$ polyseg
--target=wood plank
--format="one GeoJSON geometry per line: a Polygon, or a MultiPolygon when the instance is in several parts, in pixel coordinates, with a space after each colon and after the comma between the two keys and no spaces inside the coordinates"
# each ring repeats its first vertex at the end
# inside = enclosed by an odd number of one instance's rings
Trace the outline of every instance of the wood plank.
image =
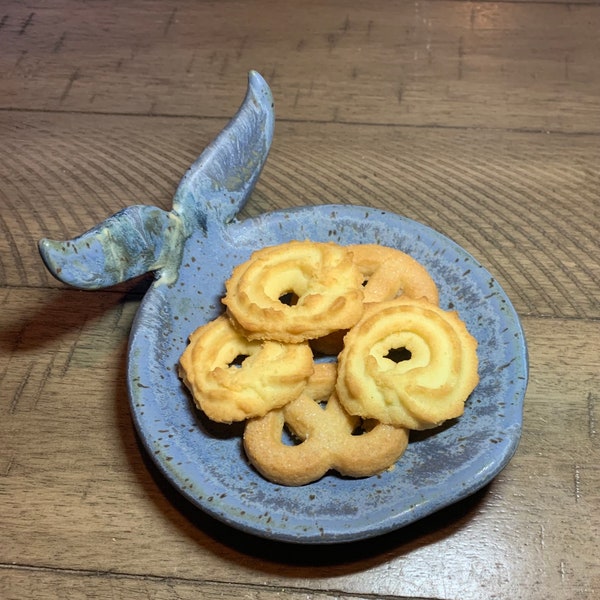
{"type": "MultiPolygon", "coordinates": [[[[34,598],[38,600],[77,600],[87,598],[108,598],[115,600],[196,600],[200,597],[207,600],[238,600],[242,598],[246,600],[306,600],[308,596],[312,600],[334,600],[339,598],[338,594],[315,593],[273,586],[248,586],[232,583],[197,581],[173,577],[146,577],[90,572],[75,572],[0,566],[0,589],[3,593],[3,600],[22,600],[26,598],[34,598]]],[[[353,596],[353,600],[360,600],[367,597],[353,596]]]]}
{"type": "Polygon", "coordinates": [[[5,288],[0,323],[2,345],[10,352],[0,377],[0,439],[4,440],[0,455],[0,527],[3,533],[0,557],[4,584],[27,590],[22,576],[6,567],[51,570],[41,578],[62,577],[65,571],[99,572],[98,589],[109,589],[124,595],[131,586],[130,576],[139,576],[145,588],[172,598],[172,588],[151,578],[170,579],[186,593],[222,582],[236,582],[241,586],[268,586],[265,595],[279,587],[305,594],[308,589],[325,593],[368,595],[376,588],[379,595],[477,599],[492,591],[497,598],[543,598],[551,588],[555,599],[593,599],[600,591],[600,572],[596,559],[600,518],[600,448],[597,357],[600,351],[600,322],[573,319],[525,318],[532,373],[526,402],[522,443],[511,463],[489,487],[469,499],[395,533],[370,541],[333,548],[305,548],[273,543],[230,530],[194,509],[168,486],[140,449],[131,423],[126,397],[124,367],[127,331],[137,305],[135,300],[122,293],[5,288]],[[539,597],[531,582],[539,582],[539,597]]]}
{"type": "MultiPolygon", "coordinates": [[[[406,127],[282,122],[277,124],[272,151],[254,194],[241,216],[253,216],[275,208],[328,203],[367,205],[405,215],[445,234],[470,251],[500,281],[521,314],[562,317],[600,317],[599,297],[600,275],[597,228],[600,199],[600,144],[597,136],[490,131],[465,131],[406,127]]],[[[42,265],[36,246],[39,238],[71,239],[126,206],[141,203],[170,208],[172,195],[183,172],[224,124],[223,120],[149,117],[27,114],[0,114],[0,127],[5,151],[0,158],[1,204],[0,222],[5,235],[0,237],[0,283],[11,286],[58,286],[42,265]]]]}
{"type": "Polygon", "coordinates": [[[595,76],[600,48],[600,6],[596,3],[473,2],[425,0],[415,2],[323,3],[312,0],[290,3],[263,0],[259,2],[221,2],[217,14],[212,4],[181,0],[175,4],[140,0],[123,3],[61,1],[47,4],[14,1],[4,2],[0,38],[1,107],[5,109],[227,117],[242,92],[247,71],[256,68],[268,78],[274,90],[280,119],[564,131],[600,132],[600,81],[595,76]]]}

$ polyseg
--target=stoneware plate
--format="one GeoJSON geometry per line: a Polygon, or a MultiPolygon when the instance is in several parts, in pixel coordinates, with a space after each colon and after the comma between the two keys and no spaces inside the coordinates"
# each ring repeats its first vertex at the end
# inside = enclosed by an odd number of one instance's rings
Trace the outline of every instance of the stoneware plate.
{"type": "Polygon", "coordinates": [[[527,376],[527,354],[523,332],[514,308],[491,274],[463,249],[442,234],[399,215],[359,206],[328,205],[277,211],[239,222],[235,217],[253,189],[270,148],[274,121],[272,96],[260,74],[251,71],[247,94],[237,114],[182,178],[170,212],[148,206],[128,207],[79,237],[65,242],[42,240],[39,248],[49,270],[61,280],[83,289],[99,289],[152,270],[157,275],[136,314],[130,338],[128,380],[133,420],[146,449],[171,484],[196,506],[229,525],[266,538],[297,543],[332,543],[364,539],[397,529],[464,498],[486,485],[510,461],[519,441],[527,376]],[[468,400],[463,417],[437,430],[413,436],[406,452],[393,469],[366,479],[348,479],[332,474],[306,486],[289,488],[267,482],[246,462],[241,440],[242,425],[223,426],[208,421],[195,407],[178,376],[176,366],[192,331],[221,313],[224,284],[235,265],[247,259],[253,250],[294,239],[337,242],[342,244],[377,243],[401,249],[423,263],[439,286],[441,308],[457,310],[478,342],[480,383],[468,400]]]}

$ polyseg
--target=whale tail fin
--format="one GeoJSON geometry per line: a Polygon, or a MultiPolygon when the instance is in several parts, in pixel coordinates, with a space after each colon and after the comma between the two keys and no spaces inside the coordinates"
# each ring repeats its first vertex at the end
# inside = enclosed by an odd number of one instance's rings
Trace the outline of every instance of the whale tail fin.
{"type": "Polygon", "coordinates": [[[174,195],[172,211],[168,212],[154,206],[138,205],[127,207],[76,238],[65,241],[42,239],[37,246],[48,270],[58,279],[70,285],[83,289],[98,289],[111,286],[149,272],[158,272],[160,282],[171,283],[176,280],[186,239],[198,228],[205,229],[210,222],[222,225],[231,222],[247,201],[260,175],[270,149],[274,126],[273,99],[268,85],[258,72],[250,71],[246,95],[236,114],[185,173],[174,195]]]}

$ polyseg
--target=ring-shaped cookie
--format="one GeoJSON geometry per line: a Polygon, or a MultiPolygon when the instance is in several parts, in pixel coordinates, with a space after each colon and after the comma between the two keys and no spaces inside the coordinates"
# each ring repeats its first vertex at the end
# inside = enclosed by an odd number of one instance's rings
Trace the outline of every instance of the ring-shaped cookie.
{"type": "Polygon", "coordinates": [[[295,343],[324,336],[333,331],[349,328],[358,321],[363,311],[362,277],[347,249],[336,244],[305,241],[292,241],[280,245],[267,247],[253,253],[249,260],[235,268],[226,284],[226,294],[223,300],[230,314],[241,327],[248,339],[271,339],[291,343],[295,343]],[[282,300],[286,296],[293,296],[295,302],[287,303],[282,300]]]}
{"type": "Polygon", "coordinates": [[[335,392],[336,368],[332,363],[315,364],[315,371],[304,391],[298,398],[282,408],[270,412],[261,418],[247,422],[244,434],[244,448],[251,463],[266,478],[275,483],[290,486],[303,485],[319,479],[332,469],[348,477],[368,477],[381,472],[393,465],[406,450],[409,435],[406,429],[370,422],[364,424],[364,432],[357,436],[356,431],[361,424],[361,419],[349,415],[340,405],[335,392]],[[300,443],[290,446],[282,440],[282,432],[286,425],[300,443]],[[326,402],[326,407],[322,407],[319,402],[326,402]]]}
{"type": "Polygon", "coordinates": [[[313,371],[313,356],[308,344],[288,344],[271,341],[251,341],[244,338],[225,315],[221,316],[194,331],[186,348],[180,359],[180,376],[191,392],[195,403],[211,420],[228,423],[266,414],[270,410],[284,405],[297,397],[301,393],[313,371]]]}
{"type": "Polygon", "coordinates": [[[338,356],[338,371],[337,390],[340,401],[348,412],[367,418],[371,417],[385,423],[412,429],[428,429],[463,414],[465,401],[478,383],[477,342],[470,334],[456,312],[447,312],[424,300],[414,300],[401,297],[392,301],[368,305],[362,319],[345,335],[343,351],[338,356]]]}

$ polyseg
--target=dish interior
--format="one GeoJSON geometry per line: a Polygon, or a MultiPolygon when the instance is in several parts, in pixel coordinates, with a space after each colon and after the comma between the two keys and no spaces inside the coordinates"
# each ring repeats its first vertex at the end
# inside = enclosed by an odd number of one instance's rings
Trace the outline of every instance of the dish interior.
{"type": "Polygon", "coordinates": [[[523,333],[515,310],[494,277],[462,248],[438,232],[401,216],[364,207],[328,205],[268,213],[253,219],[200,229],[187,240],[177,282],[170,286],[154,283],[144,298],[135,320],[130,341],[128,379],[133,418],[144,445],[168,480],[197,507],[226,523],[250,533],[282,541],[309,543],[332,543],[367,538],[402,527],[463,498],[487,484],[511,459],[520,438],[523,401],[527,380],[527,355],[523,333]],[[177,364],[191,331],[221,313],[224,284],[234,266],[247,259],[255,249],[293,239],[350,243],[376,243],[391,246],[408,253],[425,265],[439,287],[441,308],[456,310],[478,342],[480,383],[467,401],[464,416],[432,432],[413,434],[408,449],[392,470],[366,479],[348,479],[332,474],[303,487],[287,487],[266,482],[246,461],[241,441],[242,426],[213,424],[200,414],[177,375],[177,364]]]}

